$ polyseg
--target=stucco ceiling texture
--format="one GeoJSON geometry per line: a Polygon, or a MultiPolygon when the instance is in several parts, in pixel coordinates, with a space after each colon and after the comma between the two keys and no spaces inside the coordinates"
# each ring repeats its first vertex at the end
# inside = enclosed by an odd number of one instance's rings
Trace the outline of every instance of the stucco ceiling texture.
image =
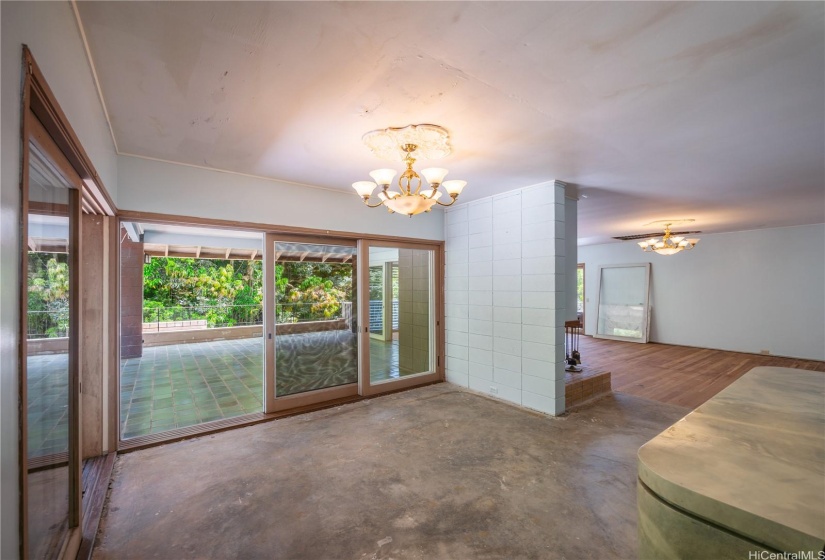
{"type": "Polygon", "coordinates": [[[119,152],[343,190],[386,162],[376,159],[360,140],[371,129],[433,122],[450,130],[454,153],[445,159],[415,165],[448,167],[451,177],[469,180],[462,201],[556,179],[571,183],[588,198],[579,201],[579,238],[584,244],[653,229],[646,223],[665,218],[696,218],[696,229],[712,232],[825,222],[825,3],[746,2],[704,3],[639,2],[78,2],[78,7],[119,152]]]}

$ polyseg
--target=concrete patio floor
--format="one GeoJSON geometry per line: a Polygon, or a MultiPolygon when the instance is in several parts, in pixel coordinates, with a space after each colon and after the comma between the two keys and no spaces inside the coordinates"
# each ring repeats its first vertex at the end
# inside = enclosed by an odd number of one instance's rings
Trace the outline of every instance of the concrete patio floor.
{"type": "MultiPolygon", "coordinates": [[[[122,437],[126,439],[250,413],[262,412],[263,338],[252,338],[150,347],[143,348],[143,357],[123,360],[121,368],[121,415],[122,437]]],[[[276,342],[282,350],[277,359],[278,374],[277,387],[278,395],[288,395],[325,387],[357,382],[357,349],[353,335],[345,330],[277,336],[276,342]]],[[[371,362],[386,365],[386,377],[398,376],[398,342],[391,344],[374,341],[370,344],[371,362]]]]}
{"type": "MultiPolygon", "coordinates": [[[[144,348],[142,357],[122,360],[120,391],[121,437],[127,439],[262,411],[263,338],[253,338],[149,347],[144,348]]],[[[278,395],[286,395],[357,381],[357,348],[346,336],[333,331],[279,336],[277,340],[284,350],[278,357],[278,395]]],[[[68,451],[67,378],[68,354],[46,354],[29,357],[29,372],[32,389],[29,393],[29,457],[37,457],[68,451]]],[[[386,343],[371,340],[370,347],[373,380],[399,377],[397,341],[386,343]]]]}
{"type": "Polygon", "coordinates": [[[640,446],[687,413],[687,409],[622,394],[611,395],[560,418],[547,417],[445,383],[119,456],[93,559],[197,558],[292,559],[424,558],[433,559],[564,558],[636,558],[636,451],[640,446]]]}
{"type": "Polygon", "coordinates": [[[143,348],[143,357],[121,360],[121,436],[125,439],[235,416],[261,411],[263,352],[261,338],[244,339],[150,347],[143,348]]]}

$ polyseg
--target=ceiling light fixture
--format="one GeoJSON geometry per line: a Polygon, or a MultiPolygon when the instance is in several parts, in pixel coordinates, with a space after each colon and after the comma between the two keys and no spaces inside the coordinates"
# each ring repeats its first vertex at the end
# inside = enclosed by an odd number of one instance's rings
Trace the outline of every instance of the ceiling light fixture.
{"type": "Polygon", "coordinates": [[[675,222],[692,222],[695,220],[682,220],[666,221],[663,237],[660,239],[655,237],[645,241],[637,242],[644,252],[655,252],[661,255],[673,255],[684,250],[691,250],[698,243],[699,239],[695,238],[687,239],[681,236],[674,236],[671,234],[670,227],[675,222]]]}
{"type": "Polygon", "coordinates": [[[390,213],[397,212],[411,217],[422,212],[429,212],[434,205],[452,206],[465,186],[467,181],[459,180],[443,181],[449,170],[442,168],[431,168],[423,169],[420,176],[413,168],[417,156],[432,159],[443,158],[451,153],[448,131],[440,126],[427,124],[420,124],[397,128],[390,128],[372,131],[365,134],[362,139],[369,149],[376,155],[384,159],[395,160],[400,159],[406,164],[406,168],[398,179],[398,191],[389,190],[397,171],[389,168],[373,170],[370,174],[374,181],[359,181],[351,184],[368,207],[373,208],[385,205],[390,213]],[[376,195],[379,201],[371,205],[369,201],[377,185],[383,189],[376,195]],[[442,192],[437,189],[442,186],[452,200],[447,203],[441,202],[442,192]],[[422,191],[421,174],[430,186],[422,191]]]}

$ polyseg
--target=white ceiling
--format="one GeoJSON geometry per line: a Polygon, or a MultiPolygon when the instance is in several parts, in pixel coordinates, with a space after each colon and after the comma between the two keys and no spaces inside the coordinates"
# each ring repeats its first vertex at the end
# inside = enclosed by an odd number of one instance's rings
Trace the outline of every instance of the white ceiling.
{"type": "Polygon", "coordinates": [[[579,242],[592,243],[617,235],[656,231],[646,223],[665,218],[696,218],[693,229],[715,232],[824,222],[825,218],[825,3],[746,2],[702,3],[638,2],[78,2],[78,6],[119,152],[351,191],[350,184],[385,163],[371,155],[359,138],[370,129],[435,122],[452,132],[453,155],[437,162],[420,162],[417,168],[435,164],[451,169],[450,177],[468,179],[462,202],[557,178],[575,185],[588,197],[579,202],[579,242]]]}

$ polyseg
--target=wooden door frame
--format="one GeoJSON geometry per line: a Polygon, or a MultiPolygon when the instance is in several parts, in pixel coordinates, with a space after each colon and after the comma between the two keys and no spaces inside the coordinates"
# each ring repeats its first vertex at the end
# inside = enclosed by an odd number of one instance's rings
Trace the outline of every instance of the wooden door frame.
{"type": "Polygon", "coordinates": [[[20,490],[19,501],[19,550],[21,559],[29,559],[28,540],[28,480],[27,363],[28,259],[29,171],[31,160],[30,145],[33,144],[48,157],[71,186],[69,190],[69,269],[70,279],[69,310],[69,409],[69,448],[67,462],[69,469],[69,492],[68,531],[62,541],[58,557],[73,558],[79,549],[81,538],[82,510],[80,404],[81,320],[80,221],[84,174],[98,178],[28,49],[24,45],[22,58],[23,70],[21,113],[21,207],[20,225],[19,312],[18,379],[20,404],[18,461],[20,490]]]}
{"type": "MultiPolygon", "coordinates": [[[[444,380],[444,307],[443,303],[444,269],[444,243],[408,241],[404,242],[364,239],[358,239],[358,254],[365,263],[360,269],[360,284],[369,283],[369,247],[381,247],[432,251],[433,257],[431,270],[432,286],[432,307],[434,311],[432,323],[434,342],[433,350],[435,367],[432,371],[415,374],[395,380],[372,384],[370,379],[369,324],[365,325],[360,331],[358,339],[359,345],[359,378],[358,387],[360,396],[370,396],[395,391],[420,385],[424,385],[444,380]]],[[[369,293],[362,290],[358,293],[359,313],[362,316],[369,311],[369,293]]]]}

